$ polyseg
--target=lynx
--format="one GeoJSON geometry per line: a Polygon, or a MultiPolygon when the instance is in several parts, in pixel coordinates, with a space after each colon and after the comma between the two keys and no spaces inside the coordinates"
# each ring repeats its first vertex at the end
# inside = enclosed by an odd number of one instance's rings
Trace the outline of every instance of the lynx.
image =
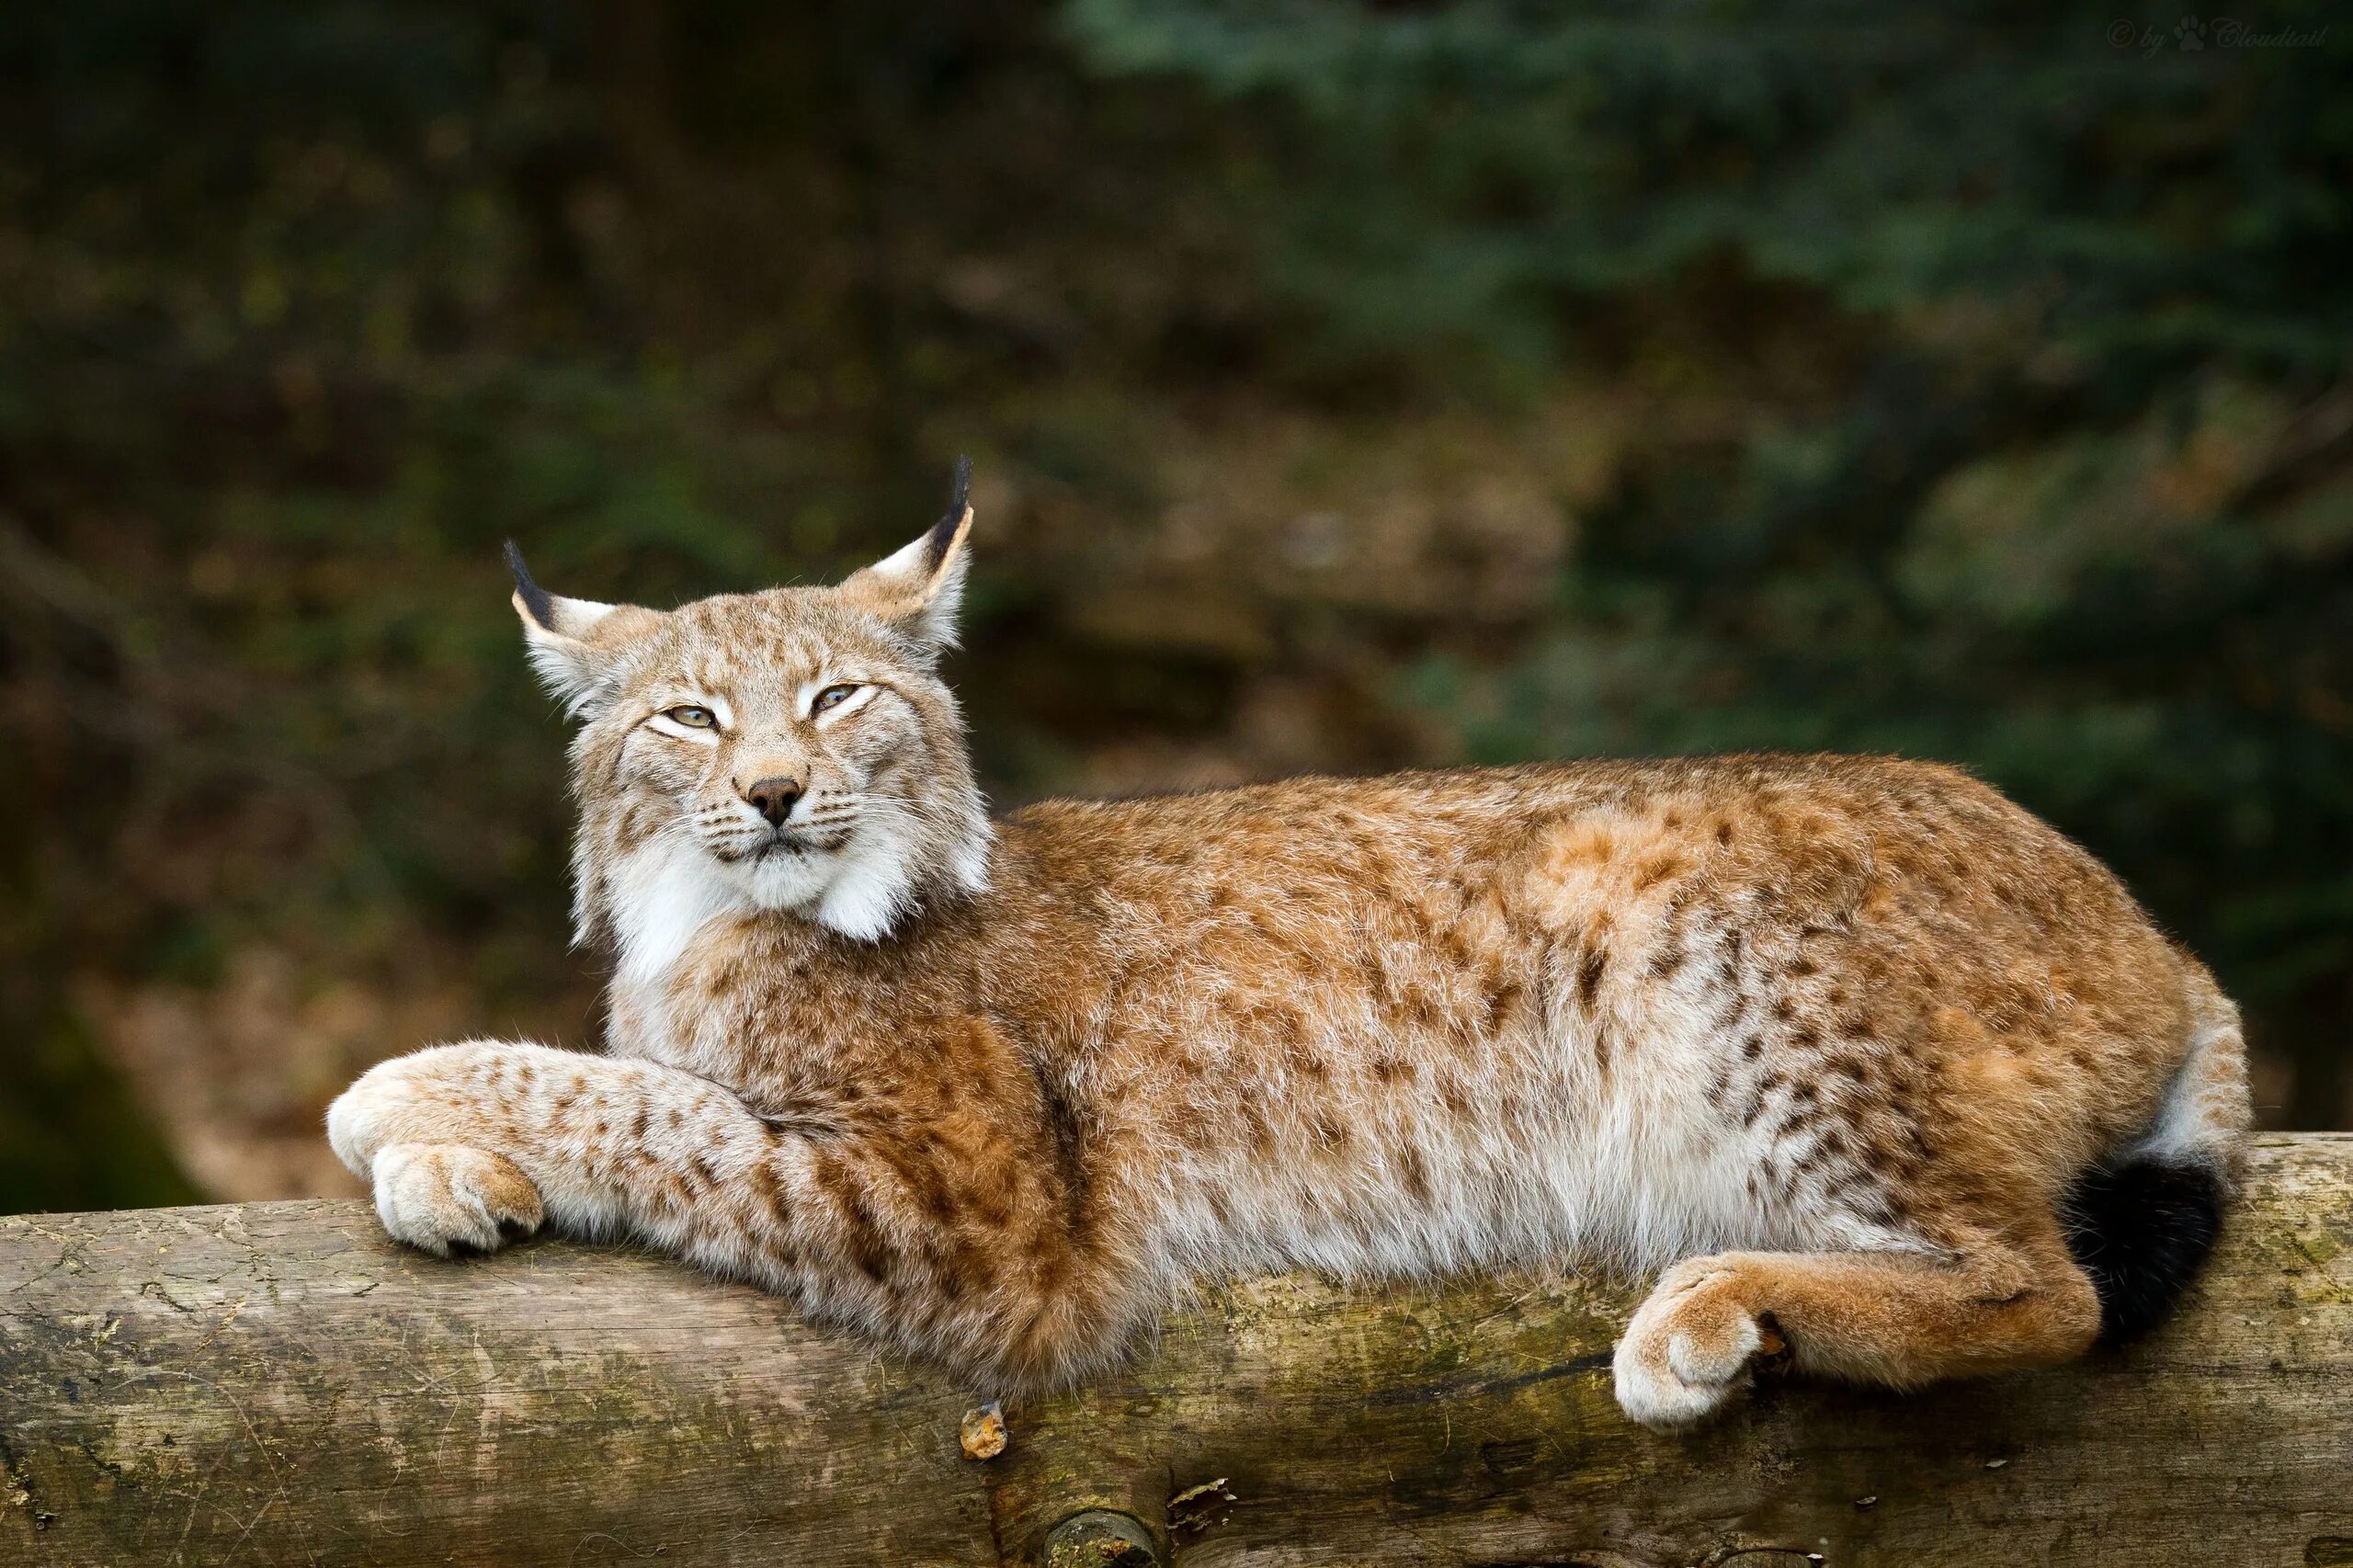
{"type": "Polygon", "coordinates": [[[613,961],[604,1054],[487,1040],[435,1047],[375,1066],[331,1108],[328,1133],[394,1237],[437,1255],[537,1229],[634,1239],[799,1299],[811,1313],[941,1360],[989,1393],[1042,1390],[1105,1369],[1191,1279],[1294,1267],[1388,1278],[1562,1261],[1662,1274],[1614,1353],[1616,1395],[1634,1420],[1669,1426],[1702,1419],[1749,1388],[1756,1363],[1895,1387],[2059,1362],[2154,1324],[2211,1246],[2250,1116],[2234,1007],[2093,858],[1991,789],[1949,767],[1892,758],[1759,756],[1300,779],[1172,798],[1041,803],[992,822],[974,782],[958,704],[936,666],[955,638],[972,519],[961,471],[949,515],[909,545],[836,585],[712,597],[665,613],[549,595],[509,548],[529,657],[574,717],[576,930],[613,961]]]}

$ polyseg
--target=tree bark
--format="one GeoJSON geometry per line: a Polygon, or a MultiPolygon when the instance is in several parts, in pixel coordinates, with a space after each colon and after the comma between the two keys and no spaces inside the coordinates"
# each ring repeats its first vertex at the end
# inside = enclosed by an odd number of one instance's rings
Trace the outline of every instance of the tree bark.
{"type": "Polygon", "coordinates": [[[390,1244],[363,1205],[323,1202],[0,1218],[0,1562],[77,1567],[154,1563],[986,1563],[1039,1562],[1055,1530],[1054,1560],[1136,1561],[1144,1548],[1086,1509],[1140,1520],[1153,1553],[1189,1563],[1730,1564],[2353,1564],[2353,1136],[2264,1137],[2245,1199],[2187,1308],[2151,1341],[2065,1369],[1898,1396],[1768,1378],[1752,1405],[1694,1435],[1648,1434],[1620,1417],[1609,1392],[1608,1351],[1637,1291],[1542,1273],[1351,1291],[1292,1277],[1205,1291],[1119,1375],[1074,1394],[1006,1406],[1010,1447],[987,1461],[963,1457],[961,1418],[992,1395],[800,1321],[790,1304],[636,1252],[547,1242],[448,1264],[390,1244]]]}

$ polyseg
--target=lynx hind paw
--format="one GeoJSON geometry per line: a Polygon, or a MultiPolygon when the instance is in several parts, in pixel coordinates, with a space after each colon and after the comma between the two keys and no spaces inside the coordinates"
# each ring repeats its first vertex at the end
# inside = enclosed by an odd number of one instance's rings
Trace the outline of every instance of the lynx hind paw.
{"type": "Polygon", "coordinates": [[[1631,1420],[1657,1429],[1691,1426],[1712,1415],[1750,1387],[1750,1369],[1758,1357],[1779,1353],[1783,1344],[1740,1300],[1738,1272],[1702,1259],[1671,1269],[1632,1318],[1613,1357],[1615,1391],[1622,1410],[1631,1420]]]}
{"type": "Polygon", "coordinates": [[[530,1234],[543,1223],[543,1208],[537,1187],[513,1162],[500,1154],[457,1144],[408,1143],[389,1145],[377,1153],[373,1164],[375,1206],[382,1224],[394,1239],[443,1257],[460,1246],[488,1253],[510,1238],[530,1234]]]}

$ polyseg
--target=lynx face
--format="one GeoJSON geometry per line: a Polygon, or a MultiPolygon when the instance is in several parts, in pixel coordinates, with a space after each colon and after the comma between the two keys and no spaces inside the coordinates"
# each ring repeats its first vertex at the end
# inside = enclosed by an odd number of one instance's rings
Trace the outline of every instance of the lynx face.
{"type": "Polygon", "coordinates": [[[956,896],[984,885],[990,830],[965,758],[961,714],[935,664],[952,637],[970,515],[960,495],[951,514],[914,544],[831,588],[787,588],[701,600],[668,613],[548,596],[512,557],[529,651],[544,681],[584,723],[572,754],[584,822],[574,857],[579,936],[614,945],[625,976],[658,972],[704,921],[725,913],[789,910],[855,939],[877,940],[926,898],[956,896]]]}

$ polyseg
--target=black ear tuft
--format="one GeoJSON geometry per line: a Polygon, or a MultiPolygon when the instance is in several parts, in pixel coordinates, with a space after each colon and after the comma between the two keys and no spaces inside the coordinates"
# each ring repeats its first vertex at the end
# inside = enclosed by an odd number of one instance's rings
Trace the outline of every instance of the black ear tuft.
{"type": "Polygon", "coordinates": [[[960,455],[954,466],[949,504],[945,514],[930,531],[927,540],[927,552],[931,567],[936,569],[944,559],[969,506],[969,494],[972,464],[968,455],[960,455]]]}
{"type": "Polygon", "coordinates": [[[505,543],[506,561],[515,580],[517,592],[532,619],[542,630],[554,631],[551,597],[532,579],[517,545],[511,539],[505,543]]]}

